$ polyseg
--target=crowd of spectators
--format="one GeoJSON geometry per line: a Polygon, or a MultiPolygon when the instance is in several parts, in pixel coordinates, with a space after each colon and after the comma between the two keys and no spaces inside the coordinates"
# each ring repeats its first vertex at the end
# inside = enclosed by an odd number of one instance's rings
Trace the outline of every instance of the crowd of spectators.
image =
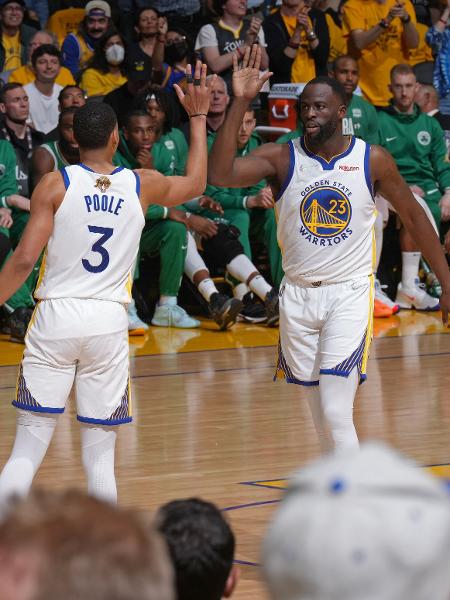
{"type": "MultiPolygon", "coordinates": [[[[448,568],[450,552],[450,501],[444,483],[384,445],[367,443],[360,450],[328,455],[296,472],[290,480],[287,492],[268,524],[260,551],[264,583],[272,600],[430,600],[448,600],[450,596],[450,574],[448,568]]],[[[239,562],[236,558],[236,539],[225,513],[212,503],[196,498],[174,500],[160,507],[153,518],[146,512],[121,508],[77,491],[37,491],[2,508],[0,523],[0,585],[3,600],[167,600],[218,600],[231,597],[239,583],[239,562]]]]}
{"type": "MultiPolygon", "coordinates": [[[[281,0],[92,0],[88,2],[59,0],[0,0],[0,264],[4,263],[18,243],[28,219],[32,191],[44,174],[80,160],[72,131],[73,112],[86,102],[107,102],[117,112],[121,142],[114,163],[131,168],[154,168],[166,175],[183,173],[188,150],[189,128],[177,102],[173,84],[184,85],[186,65],[200,57],[216,77],[207,122],[209,148],[232,100],[232,55],[242,58],[246,48],[257,42],[262,50],[261,68],[274,72],[269,84],[303,84],[317,75],[331,75],[345,87],[348,105],[343,132],[386,147],[450,250],[450,165],[448,153],[450,139],[450,0],[281,0]]],[[[264,180],[252,189],[206,187],[204,195],[172,210],[152,205],[147,214],[135,276],[134,300],[129,308],[129,328],[131,334],[144,334],[148,326],[199,327],[200,321],[187,313],[199,307],[214,319],[220,329],[226,329],[238,320],[275,326],[278,320],[275,296],[283,275],[280,250],[277,243],[273,195],[264,180]],[[221,276],[220,286],[212,277],[221,276]]],[[[387,295],[379,277],[376,281],[375,316],[391,316],[400,308],[438,309],[439,285],[402,226],[397,222],[402,257],[400,285],[387,295]],[[426,278],[426,290],[418,277],[426,278]]],[[[0,329],[14,341],[22,341],[34,304],[32,296],[40,268],[38,263],[26,284],[1,308],[0,329]]],[[[267,90],[263,92],[257,106],[246,115],[239,135],[238,154],[244,155],[268,140],[257,133],[257,125],[267,125],[267,90]]],[[[377,267],[383,272],[382,254],[383,230],[392,214],[386,200],[377,196],[377,267]]],[[[281,143],[303,134],[300,121],[296,129],[278,139],[281,143]]]]}

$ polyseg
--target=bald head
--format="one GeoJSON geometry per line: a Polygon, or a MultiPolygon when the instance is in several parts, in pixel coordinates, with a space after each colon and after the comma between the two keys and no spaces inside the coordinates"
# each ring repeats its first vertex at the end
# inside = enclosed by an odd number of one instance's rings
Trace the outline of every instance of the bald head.
{"type": "Polygon", "coordinates": [[[420,84],[415,96],[415,101],[423,112],[427,113],[431,111],[439,108],[439,96],[437,91],[432,85],[428,85],[420,84]]]}

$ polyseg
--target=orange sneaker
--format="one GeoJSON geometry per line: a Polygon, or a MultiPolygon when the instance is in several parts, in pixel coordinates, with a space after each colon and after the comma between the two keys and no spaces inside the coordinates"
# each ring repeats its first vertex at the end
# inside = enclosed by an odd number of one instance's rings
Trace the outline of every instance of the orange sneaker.
{"type": "Polygon", "coordinates": [[[392,316],[394,313],[392,308],[383,303],[379,300],[375,298],[374,301],[374,317],[379,318],[383,318],[392,316]]]}

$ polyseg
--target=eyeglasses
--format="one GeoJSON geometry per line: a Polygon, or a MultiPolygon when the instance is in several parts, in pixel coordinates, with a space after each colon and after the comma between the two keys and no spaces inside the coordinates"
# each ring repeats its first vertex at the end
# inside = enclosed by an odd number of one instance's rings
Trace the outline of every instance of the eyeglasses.
{"type": "Polygon", "coordinates": [[[166,46],[170,46],[176,43],[183,42],[181,41],[186,41],[186,36],[179,36],[178,38],[170,39],[169,38],[166,42],[166,46]]]}
{"type": "Polygon", "coordinates": [[[22,6],[18,5],[7,5],[2,9],[4,13],[5,12],[24,12],[24,8],[22,6]]]}

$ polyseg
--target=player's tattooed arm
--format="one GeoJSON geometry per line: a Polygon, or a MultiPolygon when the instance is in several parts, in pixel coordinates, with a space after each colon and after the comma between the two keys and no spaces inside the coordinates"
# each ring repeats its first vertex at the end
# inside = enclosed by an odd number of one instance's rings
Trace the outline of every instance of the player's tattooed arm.
{"type": "Polygon", "coordinates": [[[441,284],[443,292],[440,301],[444,325],[447,324],[450,308],[450,275],[447,263],[438,238],[424,210],[415,199],[410,189],[399,172],[392,156],[383,148],[379,146],[371,146],[370,169],[375,192],[379,193],[389,201],[397,212],[402,222],[413,238],[426,258],[441,284]]]}
{"type": "Polygon", "coordinates": [[[65,189],[62,177],[59,172],[46,174],[34,191],[31,200],[30,218],[18,245],[13,254],[5,264],[0,274],[0,305],[4,303],[25,281],[31,272],[48,241],[53,229],[55,213],[65,195],[65,189]]]}

